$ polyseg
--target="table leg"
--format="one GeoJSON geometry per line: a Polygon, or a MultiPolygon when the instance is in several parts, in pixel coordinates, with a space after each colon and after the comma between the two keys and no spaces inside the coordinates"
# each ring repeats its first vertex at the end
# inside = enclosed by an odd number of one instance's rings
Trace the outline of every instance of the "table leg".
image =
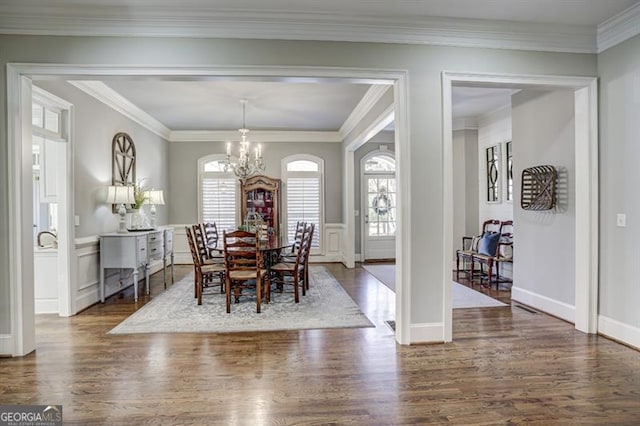
{"type": "Polygon", "coordinates": [[[149,276],[150,264],[148,263],[146,264],[145,265],[145,282],[146,294],[149,295],[150,293],[149,276]]]}
{"type": "Polygon", "coordinates": [[[100,267],[100,297],[101,303],[104,303],[105,301],[105,296],[104,277],[104,268],[100,267]]]}
{"type": "Polygon", "coordinates": [[[133,276],[134,296],[134,302],[137,302],[138,300],[138,268],[134,268],[133,276]]]}

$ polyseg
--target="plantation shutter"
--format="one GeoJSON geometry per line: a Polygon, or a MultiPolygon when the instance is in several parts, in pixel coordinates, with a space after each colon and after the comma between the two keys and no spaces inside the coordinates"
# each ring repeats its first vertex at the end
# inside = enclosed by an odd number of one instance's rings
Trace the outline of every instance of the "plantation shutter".
{"type": "Polygon", "coordinates": [[[236,183],[235,178],[202,177],[202,218],[203,222],[215,222],[220,233],[224,230],[234,230],[236,227],[236,183]]]}
{"type": "Polygon", "coordinates": [[[289,241],[293,241],[297,222],[302,221],[315,224],[315,229],[312,244],[313,248],[320,248],[320,223],[321,183],[319,175],[311,177],[288,177],[287,182],[287,228],[289,241]]]}

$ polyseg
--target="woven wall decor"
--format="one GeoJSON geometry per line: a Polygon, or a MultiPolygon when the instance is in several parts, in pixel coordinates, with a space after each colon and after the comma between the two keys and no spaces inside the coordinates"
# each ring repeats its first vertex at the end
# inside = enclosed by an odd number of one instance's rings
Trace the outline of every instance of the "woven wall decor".
{"type": "Polygon", "coordinates": [[[521,207],[525,210],[550,210],[555,206],[556,198],[557,172],[554,166],[548,165],[543,165],[524,169],[522,172],[521,191],[521,207]]]}

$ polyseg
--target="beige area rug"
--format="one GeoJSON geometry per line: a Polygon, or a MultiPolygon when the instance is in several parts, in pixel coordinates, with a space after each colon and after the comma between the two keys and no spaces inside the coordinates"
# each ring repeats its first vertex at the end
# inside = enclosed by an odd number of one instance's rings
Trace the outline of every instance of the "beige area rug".
{"type": "Polygon", "coordinates": [[[226,314],[226,298],[217,285],[206,289],[203,298],[203,304],[198,306],[193,293],[194,284],[192,276],[187,277],[157,296],[110,331],[109,334],[154,333],[218,333],[310,329],[374,327],[334,277],[323,266],[312,266],[310,270],[310,289],[306,296],[301,295],[299,304],[293,303],[293,293],[272,293],[271,302],[262,304],[262,312],[257,314],[255,300],[251,297],[242,298],[239,304],[232,303],[231,314],[226,314]]]}
{"type": "MultiPolygon", "coordinates": [[[[452,282],[452,306],[454,309],[461,308],[496,307],[502,307],[507,305],[486,295],[456,282],[452,282]]],[[[395,265],[374,264],[372,265],[362,265],[362,268],[371,274],[382,283],[395,292],[395,265]]]]}

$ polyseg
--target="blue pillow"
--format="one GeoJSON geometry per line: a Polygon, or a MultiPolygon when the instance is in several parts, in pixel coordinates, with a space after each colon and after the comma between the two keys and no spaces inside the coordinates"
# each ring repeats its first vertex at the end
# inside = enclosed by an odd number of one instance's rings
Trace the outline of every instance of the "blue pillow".
{"type": "Polygon", "coordinates": [[[485,232],[482,237],[479,243],[478,248],[478,253],[481,254],[491,256],[495,256],[500,238],[500,233],[496,232],[485,232]]]}

